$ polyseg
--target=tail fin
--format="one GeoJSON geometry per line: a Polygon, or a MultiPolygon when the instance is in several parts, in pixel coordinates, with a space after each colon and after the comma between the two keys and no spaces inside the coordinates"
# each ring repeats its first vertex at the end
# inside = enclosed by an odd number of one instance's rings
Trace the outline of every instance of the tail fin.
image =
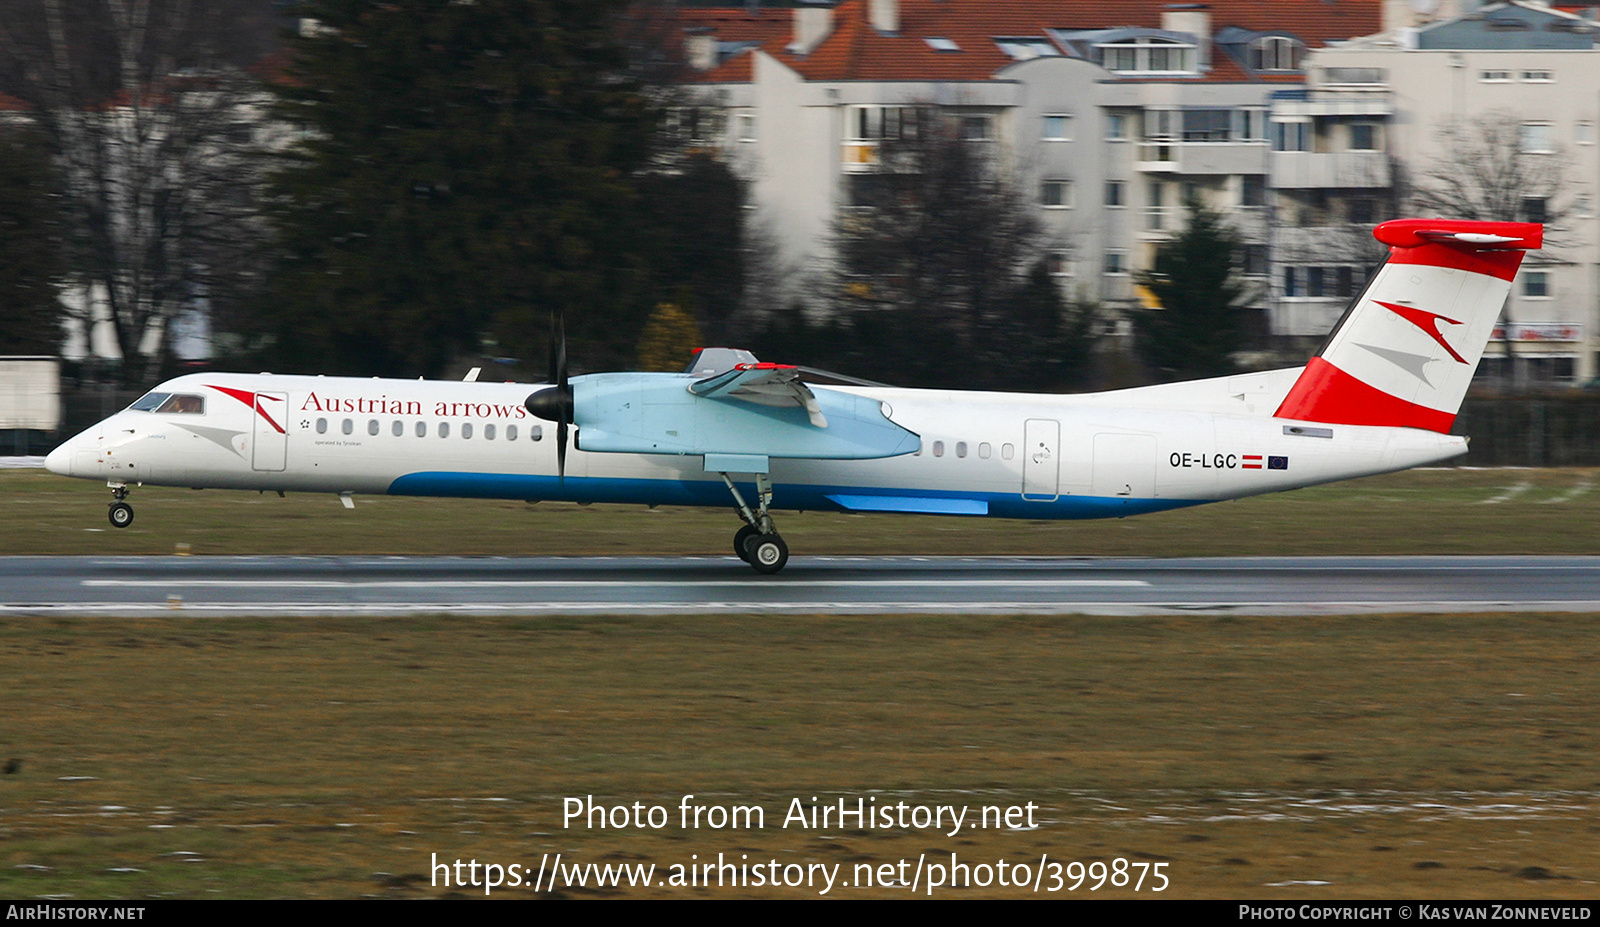
{"type": "Polygon", "coordinates": [[[1328,423],[1409,427],[1448,433],[1485,348],[1525,252],[1542,247],[1542,224],[1448,220],[1407,219],[1386,222],[1374,228],[1374,237],[1391,247],[1389,258],[1292,387],[1275,416],[1328,423]]]}

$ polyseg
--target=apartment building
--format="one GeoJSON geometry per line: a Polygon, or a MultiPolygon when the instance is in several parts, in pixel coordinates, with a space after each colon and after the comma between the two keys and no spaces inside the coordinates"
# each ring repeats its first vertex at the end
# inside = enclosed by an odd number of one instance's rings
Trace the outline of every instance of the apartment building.
{"type": "Polygon", "coordinates": [[[1208,3],[1089,0],[846,0],[798,3],[780,10],[761,6],[680,11],[689,61],[698,69],[683,120],[699,143],[719,148],[751,185],[755,222],[772,235],[785,262],[813,278],[832,267],[835,225],[867,177],[881,168],[878,149],[935,112],[975,145],[992,147],[994,163],[1011,178],[1042,227],[1052,270],[1068,291],[1113,307],[1141,300],[1132,272],[1150,265],[1156,245],[1182,227],[1184,199],[1194,195],[1223,211],[1249,244],[1244,271],[1256,278],[1259,307],[1270,302],[1271,178],[1282,175],[1273,148],[1275,94],[1303,88],[1306,57],[1340,40],[1380,31],[1380,0],[1214,0],[1208,3]]]}

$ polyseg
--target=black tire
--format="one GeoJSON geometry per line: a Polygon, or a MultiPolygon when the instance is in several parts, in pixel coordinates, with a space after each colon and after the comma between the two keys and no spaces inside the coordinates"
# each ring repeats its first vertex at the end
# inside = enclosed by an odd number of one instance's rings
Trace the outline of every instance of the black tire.
{"type": "Polygon", "coordinates": [[[739,558],[747,563],[751,562],[747,547],[751,539],[759,535],[759,531],[750,525],[743,525],[736,534],[733,543],[734,551],[739,558]]]}
{"type": "Polygon", "coordinates": [[[779,572],[788,561],[788,550],[786,544],[777,533],[756,536],[748,545],[749,563],[758,573],[771,574],[779,572]]]}
{"type": "Polygon", "coordinates": [[[108,518],[112,526],[120,529],[128,527],[133,522],[134,514],[132,506],[124,502],[116,502],[109,507],[108,518]]]}

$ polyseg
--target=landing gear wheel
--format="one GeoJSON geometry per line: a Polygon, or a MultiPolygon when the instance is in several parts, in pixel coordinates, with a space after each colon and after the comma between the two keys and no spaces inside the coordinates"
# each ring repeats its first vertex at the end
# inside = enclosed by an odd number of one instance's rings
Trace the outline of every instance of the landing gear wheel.
{"type": "Polygon", "coordinates": [[[110,505],[108,512],[108,518],[112,526],[120,529],[128,527],[133,522],[134,512],[130,504],[119,501],[110,505]]]}
{"type": "Polygon", "coordinates": [[[757,536],[761,533],[755,528],[749,525],[745,525],[740,528],[736,534],[733,543],[734,551],[739,558],[748,563],[752,561],[747,550],[747,546],[752,538],[757,536]]]}
{"type": "Polygon", "coordinates": [[[786,544],[777,533],[754,536],[747,544],[748,562],[758,573],[771,574],[778,572],[787,564],[788,552],[786,544]]]}

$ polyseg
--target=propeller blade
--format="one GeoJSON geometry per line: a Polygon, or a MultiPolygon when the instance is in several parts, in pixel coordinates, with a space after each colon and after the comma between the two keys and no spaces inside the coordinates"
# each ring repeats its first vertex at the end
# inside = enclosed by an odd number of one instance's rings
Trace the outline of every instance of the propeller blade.
{"type": "Polygon", "coordinates": [[[558,480],[564,483],[564,470],[567,451],[568,431],[568,422],[564,416],[557,424],[557,436],[558,480]]]}
{"type": "Polygon", "coordinates": [[[564,472],[570,426],[573,422],[573,392],[570,384],[563,313],[552,309],[549,382],[555,385],[531,394],[525,402],[525,407],[537,417],[556,423],[558,476],[564,483],[564,472]]]}

